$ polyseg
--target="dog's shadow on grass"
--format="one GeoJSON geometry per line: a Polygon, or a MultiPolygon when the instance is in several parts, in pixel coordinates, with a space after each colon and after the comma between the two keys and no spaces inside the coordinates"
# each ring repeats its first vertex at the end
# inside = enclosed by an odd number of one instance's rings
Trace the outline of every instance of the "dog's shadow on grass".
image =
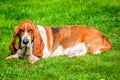
{"type": "Polygon", "coordinates": [[[10,52],[10,54],[8,54],[8,56],[16,54],[15,52],[10,52]]]}

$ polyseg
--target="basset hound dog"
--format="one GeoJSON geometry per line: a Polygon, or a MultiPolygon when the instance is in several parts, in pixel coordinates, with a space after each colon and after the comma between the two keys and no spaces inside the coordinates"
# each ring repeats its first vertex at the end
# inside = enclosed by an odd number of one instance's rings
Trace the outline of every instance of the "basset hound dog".
{"type": "Polygon", "coordinates": [[[46,58],[50,56],[68,55],[68,56],[72,58],[77,57],[81,55],[90,54],[99,54],[104,51],[111,50],[112,48],[110,41],[99,31],[93,28],[92,28],[85,26],[72,26],[54,27],[45,27],[37,25],[36,26],[33,22],[26,20],[19,24],[14,30],[13,41],[9,48],[12,52],[16,52],[16,54],[11,55],[6,58],[6,59],[10,59],[24,57],[28,57],[30,63],[34,63],[40,59],[41,58],[46,58]],[[17,36],[19,40],[17,41],[18,43],[18,45],[16,45],[16,42],[17,36]]]}

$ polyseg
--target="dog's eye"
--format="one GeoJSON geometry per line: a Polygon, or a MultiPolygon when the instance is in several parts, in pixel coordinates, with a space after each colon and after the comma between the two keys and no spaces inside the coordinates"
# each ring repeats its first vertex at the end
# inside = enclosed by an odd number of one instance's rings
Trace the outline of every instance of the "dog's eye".
{"type": "Polygon", "coordinates": [[[30,33],[34,32],[32,31],[34,30],[29,30],[30,33]]]}
{"type": "Polygon", "coordinates": [[[25,31],[21,29],[20,28],[20,33],[23,33],[25,31]]]}

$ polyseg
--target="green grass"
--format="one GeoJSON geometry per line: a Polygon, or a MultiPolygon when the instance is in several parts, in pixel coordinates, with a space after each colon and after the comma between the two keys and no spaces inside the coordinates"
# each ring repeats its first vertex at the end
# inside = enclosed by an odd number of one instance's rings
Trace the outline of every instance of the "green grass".
{"type": "Polygon", "coordinates": [[[0,3],[0,80],[119,80],[120,78],[120,1],[118,0],[1,0],[0,3]],[[5,58],[10,54],[11,54],[8,48],[8,47],[11,42],[13,38],[13,31],[15,27],[16,26],[21,22],[24,20],[30,20],[37,24],[45,26],[51,26],[72,25],[87,25],[95,28],[99,30],[108,37],[111,42],[113,46],[113,48],[111,51],[103,52],[103,54],[97,55],[89,55],[81,56],[75,59],[71,59],[66,56],[55,57],[44,59],[43,59],[32,65],[25,59],[11,60],[6,61],[5,58]]]}

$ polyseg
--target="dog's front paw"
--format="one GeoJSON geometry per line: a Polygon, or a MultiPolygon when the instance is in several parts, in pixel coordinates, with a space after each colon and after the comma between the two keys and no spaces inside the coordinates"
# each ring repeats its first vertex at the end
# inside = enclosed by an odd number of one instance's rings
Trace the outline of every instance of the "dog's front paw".
{"type": "Polygon", "coordinates": [[[33,55],[32,54],[29,58],[29,62],[32,64],[34,64],[37,60],[38,62],[39,58],[33,55]]]}
{"type": "Polygon", "coordinates": [[[15,54],[16,55],[11,55],[6,58],[6,60],[10,59],[14,59],[17,58],[18,60],[19,56],[15,54]]]}

